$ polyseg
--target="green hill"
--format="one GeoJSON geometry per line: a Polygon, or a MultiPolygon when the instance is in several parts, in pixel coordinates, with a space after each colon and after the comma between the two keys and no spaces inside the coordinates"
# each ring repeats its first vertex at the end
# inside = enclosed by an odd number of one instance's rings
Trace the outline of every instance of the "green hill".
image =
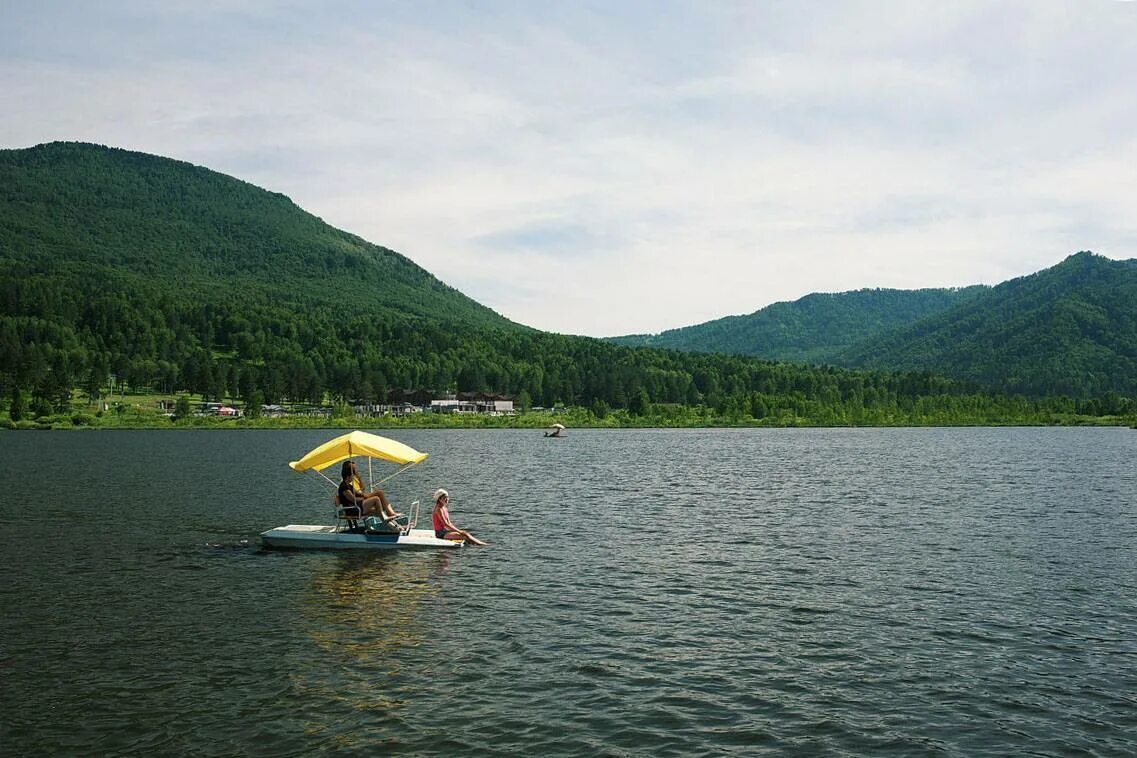
{"type": "Polygon", "coordinates": [[[748,357],[628,347],[593,339],[544,333],[509,321],[444,284],[403,256],[329,226],[280,195],[187,163],[91,144],[55,143],[24,150],[0,150],[0,407],[38,416],[69,408],[75,388],[97,398],[111,373],[132,390],[200,394],[211,399],[238,398],[256,408],[260,402],[398,401],[404,392],[490,391],[514,395],[520,404],[584,406],[589,419],[604,420],[613,409],[660,426],[698,423],[833,424],[967,423],[1045,421],[1081,410],[1069,402],[1023,402],[985,396],[970,385],[922,372],[899,373],[784,364],[748,357]]]}
{"type": "Polygon", "coordinates": [[[995,390],[1033,395],[1048,394],[1084,397],[1115,393],[1137,395],[1137,260],[1115,261],[1083,251],[1046,270],[1000,284],[945,311],[895,331],[865,341],[841,353],[834,363],[893,370],[927,370],[980,383],[995,390]]]}
{"type": "Polygon", "coordinates": [[[1137,395],[1137,260],[1114,261],[1084,251],[1047,270],[993,287],[976,286],[959,289],[865,290],[835,294],[812,294],[793,302],[778,303],[746,316],[733,316],[653,335],[633,335],[611,339],[618,344],[661,347],[696,352],[715,352],[888,371],[926,371],[967,381],[997,392],[1089,398],[1115,393],[1127,396],[1137,395]]]}
{"type": "MultiPolygon", "coordinates": [[[[84,291],[98,298],[136,298],[141,291],[176,310],[211,305],[223,310],[237,300],[246,308],[283,306],[303,312],[321,311],[344,319],[355,315],[416,315],[483,326],[517,326],[441,282],[401,255],[334,228],[295,206],[288,198],[207,169],[161,157],[86,144],[54,143],[23,150],[0,150],[0,273],[6,283],[31,276],[42,280],[40,312],[51,319],[59,306],[51,290],[84,291]]],[[[4,293],[11,303],[11,287],[4,293]]]]}
{"type": "Polygon", "coordinates": [[[919,290],[869,289],[833,294],[811,294],[792,302],[779,302],[747,315],[731,316],[692,326],[670,330],[654,335],[633,335],[611,338],[616,344],[657,347],[697,352],[715,352],[755,356],[775,360],[810,363],[831,363],[840,354],[859,342],[917,321],[967,300],[985,289],[982,285],[961,289],[923,289],[919,290]]]}

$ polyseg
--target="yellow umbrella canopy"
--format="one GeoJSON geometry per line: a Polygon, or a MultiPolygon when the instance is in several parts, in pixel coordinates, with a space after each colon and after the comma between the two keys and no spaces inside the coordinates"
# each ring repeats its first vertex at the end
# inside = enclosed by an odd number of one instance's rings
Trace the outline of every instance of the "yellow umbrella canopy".
{"type": "Polygon", "coordinates": [[[354,431],[329,441],[311,451],[298,461],[289,462],[289,467],[298,472],[313,470],[320,471],[348,458],[356,456],[367,456],[402,464],[418,463],[429,456],[395,440],[360,431],[354,431]]]}

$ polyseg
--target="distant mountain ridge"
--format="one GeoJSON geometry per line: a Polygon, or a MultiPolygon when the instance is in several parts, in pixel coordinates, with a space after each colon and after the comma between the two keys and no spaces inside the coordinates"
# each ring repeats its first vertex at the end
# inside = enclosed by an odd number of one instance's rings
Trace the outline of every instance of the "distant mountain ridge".
{"type": "Polygon", "coordinates": [[[632,335],[610,338],[617,344],[655,347],[696,352],[717,352],[755,356],[773,360],[819,364],[832,362],[843,352],[864,340],[909,324],[952,307],[987,288],[978,285],[968,288],[907,290],[887,289],[865,289],[840,293],[814,293],[791,302],[779,302],[748,315],[730,316],[696,325],[665,331],[656,335],[632,335]]]}
{"type": "Polygon", "coordinates": [[[1049,269],[992,287],[976,286],[953,290],[864,290],[834,294],[813,294],[790,303],[778,303],[746,316],[734,316],[653,335],[634,335],[612,338],[617,344],[654,346],[699,352],[724,352],[765,358],[894,371],[929,371],[974,382],[995,391],[1033,395],[1051,394],[1084,397],[1106,393],[1137,394],[1137,260],[1114,261],[1084,250],[1049,269]]]}
{"type": "Polygon", "coordinates": [[[1002,283],[954,307],[901,328],[867,340],[843,352],[835,361],[838,365],[899,370],[930,370],[1010,393],[1092,396],[1106,393],[1137,394],[1137,260],[1112,260],[1083,250],[1049,269],[1002,283]]]}

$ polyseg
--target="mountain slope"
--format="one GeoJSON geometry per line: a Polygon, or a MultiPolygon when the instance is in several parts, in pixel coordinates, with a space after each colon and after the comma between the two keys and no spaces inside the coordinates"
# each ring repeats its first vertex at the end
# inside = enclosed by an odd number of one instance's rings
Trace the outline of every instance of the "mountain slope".
{"type": "Polygon", "coordinates": [[[898,370],[930,370],[1008,392],[1032,394],[1060,394],[1082,397],[1110,392],[1137,395],[1137,260],[1115,261],[1083,251],[1046,270],[1001,284],[948,310],[901,329],[865,341],[843,352],[833,361],[839,365],[898,370]]]}
{"type": "Polygon", "coordinates": [[[71,407],[76,389],[96,399],[113,373],[116,387],[167,394],[187,392],[213,399],[238,398],[254,409],[262,402],[399,401],[404,390],[501,392],[517,396],[520,404],[588,406],[599,420],[615,407],[646,416],[656,404],[662,419],[679,419],[675,404],[696,406],[732,422],[795,423],[798,418],[820,423],[953,423],[1030,418],[1072,410],[1064,403],[1042,406],[976,396],[971,386],[924,373],[902,374],[777,364],[753,358],[624,347],[599,340],[543,333],[512,323],[445,285],[403,256],[328,226],[282,196],[183,162],[93,145],[58,143],[25,150],[0,151],[0,400],[17,409],[30,397],[40,417],[71,407]]]}
{"type": "Polygon", "coordinates": [[[403,256],[336,229],[296,207],[288,198],[198,166],[152,155],[81,143],[51,143],[24,150],[0,150],[0,279],[6,283],[21,277],[41,277],[48,307],[55,300],[49,290],[58,287],[97,294],[113,292],[129,298],[142,290],[181,303],[226,305],[236,297],[250,304],[286,305],[301,310],[318,310],[346,317],[363,314],[412,315],[486,326],[521,328],[441,282],[403,256]]]}
{"type": "MultiPolygon", "coordinates": [[[[75,388],[96,399],[113,374],[116,387],[167,394],[187,392],[213,399],[238,398],[255,408],[261,402],[400,401],[405,392],[491,391],[516,395],[520,404],[588,406],[599,419],[613,407],[645,415],[653,404],[704,406],[734,418],[896,423],[915,403],[899,408],[899,398],[936,395],[937,413],[956,420],[965,386],[940,379],[780,365],[758,360],[622,347],[598,340],[544,333],[514,324],[445,285],[402,256],[326,225],[280,195],[187,163],[96,145],[57,143],[24,150],[0,150],[0,402],[17,408],[30,397],[40,417],[72,406],[75,388]]],[[[1009,408],[990,403],[987,410],[1001,417],[1009,408]]]]}
{"type": "Polygon", "coordinates": [[[811,294],[792,302],[775,303],[749,315],[731,316],[692,326],[669,330],[656,335],[631,335],[611,338],[616,344],[657,347],[696,352],[717,352],[746,355],[793,362],[822,363],[832,362],[836,356],[861,341],[912,323],[967,300],[985,289],[982,285],[960,289],[927,289],[915,290],[869,289],[833,294],[821,293],[811,294]]]}

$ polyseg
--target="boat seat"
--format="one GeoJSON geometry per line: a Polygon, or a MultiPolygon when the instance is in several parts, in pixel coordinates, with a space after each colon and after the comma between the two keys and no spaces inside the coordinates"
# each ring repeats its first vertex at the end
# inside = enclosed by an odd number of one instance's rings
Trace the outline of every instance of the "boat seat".
{"type": "Polygon", "coordinates": [[[340,505],[338,491],[332,494],[332,501],[335,512],[336,519],[339,521],[347,521],[347,526],[351,529],[357,529],[359,525],[358,521],[361,517],[361,506],[353,504],[351,505],[340,505]]]}
{"type": "MultiPolygon", "coordinates": [[[[332,498],[336,521],[345,521],[348,528],[353,531],[366,529],[364,525],[360,523],[362,520],[361,505],[341,505],[337,491],[332,498]]],[[[406,517],[402,517],[403,521],[395,520],[395,525],[392,525],[390,533],[407,533],[412,525],[407,522],[406,517]]],[[[417,510],[418,500],[413,505],[417,510]]],[[[388,533],[384,531],[379,533],[388,533]]]]}

